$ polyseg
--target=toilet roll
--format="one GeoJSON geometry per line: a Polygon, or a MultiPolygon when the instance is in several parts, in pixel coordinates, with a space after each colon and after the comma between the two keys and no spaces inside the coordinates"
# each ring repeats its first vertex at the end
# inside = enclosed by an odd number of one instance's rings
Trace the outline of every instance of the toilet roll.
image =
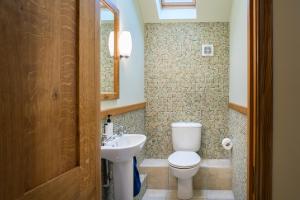
{"type": "Polygon", "coordinates": [[[222,141],[222,145],[225,150],[231,150],[233,146],[233,144],[231,140],[232,139],[226,138],[225,137],[222,141]]]}

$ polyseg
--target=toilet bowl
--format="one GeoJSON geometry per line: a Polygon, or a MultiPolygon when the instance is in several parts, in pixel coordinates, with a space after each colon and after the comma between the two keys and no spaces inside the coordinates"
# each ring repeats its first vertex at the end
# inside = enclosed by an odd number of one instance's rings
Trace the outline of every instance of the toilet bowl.
{"type": "Polygon", "coordinates": [[[198,171],[200,167],[201,158],[196,152],[200,149],[201,139],[201,129],[202,125],[200,123],[186,122],[177,122],[172,124],[172,138],[173,148],[175,152],[171,154],[168,158],[169,167],[172,175],[174,175],[178,180],[177,197],[180,199],[191,199],[193,196],[193,177],[198,171]]]}
{"type": "Polygon", "coordinates": [[[177,151],[170,155],[168,159],[169,167],[172,175],[174,175],[177,179],[178,177],[178,184],[177,195],[179,199],[189,199],[193,197],[193,176],[198,172],[200,165],[200,163],[201,159],[199,155],[194,152],[186,151],[177,151]]]}

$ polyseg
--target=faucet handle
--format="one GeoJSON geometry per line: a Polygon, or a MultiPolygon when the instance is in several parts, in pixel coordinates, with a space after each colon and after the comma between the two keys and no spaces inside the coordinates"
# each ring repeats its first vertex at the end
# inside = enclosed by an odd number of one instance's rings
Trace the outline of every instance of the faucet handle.
{"type": "Polygon", "coordinates": [[[121,129],[120,125],[115,125],[115,133],[118,134],[119,133],[121,129]]]}
{"type": "Polygon", "coordinates": [[[125,130],[124,126],[120,125],[119,127],[121,131],[124,131],[125,130]]]}
{"type": "Polygon", "coordinates": [[[128,133],[127,129],[124,129],[123,134],[128,134],[128,133]]]}
{"type": "Polygon", "coordinates": [[[125,130],[124,126],[120,125],[119,125],[117,126],[116,127],[116,135],[121,136],[122,136],[125,131],[125,130]]]}

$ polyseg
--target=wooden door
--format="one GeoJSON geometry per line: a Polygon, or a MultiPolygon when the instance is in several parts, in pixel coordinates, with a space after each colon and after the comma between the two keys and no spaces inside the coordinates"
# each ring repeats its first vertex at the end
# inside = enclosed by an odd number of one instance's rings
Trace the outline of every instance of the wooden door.
{"type": "Polygon", "coordinates": [[[95,4],[96,0],[0,0],[0,196],[0,200],[24,199],[51,200],[100,199],[99,159],[99,94],[98,59],[95,53],[95,17],[97,13],[95,4]]]}

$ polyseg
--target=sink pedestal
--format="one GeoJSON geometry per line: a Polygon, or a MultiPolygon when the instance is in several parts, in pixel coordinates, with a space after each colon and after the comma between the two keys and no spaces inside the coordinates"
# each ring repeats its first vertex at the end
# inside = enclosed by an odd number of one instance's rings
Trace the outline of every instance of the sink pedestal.
{"type": "Polygon", "coordinates": [[[114,194],[114,200],[133,200],[133,157],[139,153],[143,148],[146,141],[146,136],[139,134],[125,134],[120,137],[118,137],[101,147],[101,152],[102,158],[107,159],[113,162],[114,194]]]}
{"type": "Polygon", "coordinates": [[[113,167],[114,187],[114,199],[117,200],[133,200],[133,161],[131,158],[131,160],[124,162],[117,162],[113,163],[113,167]]]}

